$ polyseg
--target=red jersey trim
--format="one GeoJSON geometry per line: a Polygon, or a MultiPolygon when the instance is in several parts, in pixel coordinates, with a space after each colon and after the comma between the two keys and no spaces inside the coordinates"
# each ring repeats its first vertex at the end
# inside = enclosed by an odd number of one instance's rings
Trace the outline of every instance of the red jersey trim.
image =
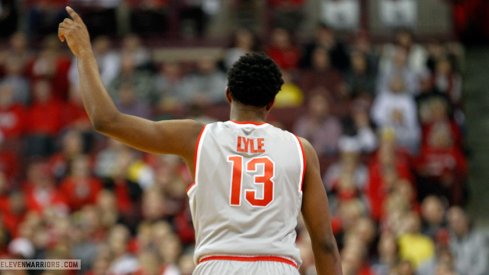
{"type": "Polygon", "coordinates": [[[302,154],[303,168],[301,179],[300,187],[300,191],[304,190],[303,189],[303,186],[306,172],[307,164],[306,156],[304,148],[302,143],[299,137],[295,135],[296,138],[299,144],[301,153],[302,154]]]}
{"type": "Polygon", "coordinates": [[[200,145],[201,139],[203,135],[205,128],[206,130],[206,125],[204,125],[200,131],[199,136],[198,134],[197,140],[195,145],[194,158],[194,181],[190,184],[187,186],[186,190],[187,194],[196,184],[197,174],[198,167],[197,166],[199,154],[200,145]]]}
{"type": "Polygon", "coordinates": [[[258,126],[268,124],[265,122],[249,121],[241,121],[229,120],[232,122],[236,124],[244,125],[245,124],[250,124],[258,126]]]}
{"type": "Polygon", "coordinates": [[[278,262],[288,264],[296,268],[299,268],[298,264],[294,261],[286,257],[276,256],[252,256],[230,255],[209,255],[211,256],[207,256],[201,257],[198,261],[198,263],[203,263],[201,262],[220,260],[231,261],[252,262],[263,261],[278,262]]]}

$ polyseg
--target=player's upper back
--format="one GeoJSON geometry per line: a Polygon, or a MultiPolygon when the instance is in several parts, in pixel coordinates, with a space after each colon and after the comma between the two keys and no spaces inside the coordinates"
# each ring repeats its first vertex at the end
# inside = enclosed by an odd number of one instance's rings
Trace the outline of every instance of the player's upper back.
{"type": "Polygon", "coordinates": [[[295,135],[268,124],[242,123],[228,121],[209,124],[204,128],[196,147],[195,180],[196,184],[189,189],[190,204],[197,238],[196,258],[212,254],[233,254],[237,251],[244,255],[278,255],[287,256],[299,261],[298,251],[295,247],[295,228],[302,201],[302,184],[305,168],[305,161],[301,143],[295,135]]]}

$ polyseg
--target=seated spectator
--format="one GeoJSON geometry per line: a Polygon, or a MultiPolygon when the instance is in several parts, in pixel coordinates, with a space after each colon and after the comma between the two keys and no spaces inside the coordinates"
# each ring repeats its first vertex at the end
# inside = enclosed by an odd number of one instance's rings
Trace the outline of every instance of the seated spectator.
{"type": "Polygon", "coordinates": [[[398,52],[401,47],[405,52],[404,61],[407,68],[415,74],[422,73],[426,68],[427,53],[424,47],[417,43],[415,41],[413,33],[407,29],[400,29],[396,31],[394,43],[385,45],[382,50],[383,53],[381,59],[381,71],[384,71],[389,64],[388,63],[400,57],[395,57],[395,55],[401,54],[398,52]]]}
{"type": "Polygon", "coordinates": [[[133,91],[135,96],[144,104],[152,104],[158,97],[154,85],[153,75],[147,71],[138,69],[135,57],[135,55],[131,53],[125,53],[121,58],[121,67],[119,72],[111,82],[108,88],[109,92],[113,98],[121,100],[120,93],[122,91],[126,92],[128,87],[133,91]]]}
{"type": "Polygon", "coordinates": [[[49,209],[59,213],[67,213],[68,209],[66,202],[65,197],[56,187],[53,175],[49,169],[49,166],[41,160],[33,160],[27,168],[27,178],[23,185],[23,189],[26,199],[27,210],[42,214],[49,209]]]}
{"type": "Polygon", "coordinates": [[[109,248],[110,252],[112,256],[112,260],[108,269],[110,274],[130,274],[137,271],[139,265],[135,256],[130,252],[128,248],[130,235],[128,228],[123,225],[116,225],[111,228],[107,240],[107,244],[109,248]]]}
{"type": "Polygon", "coordinates": [[[384,275],[389,274],[394,271],[399,260],[399,248],[397,243],[396,238],[392,232],[386,231],[381,233],[378,243],[377,248],[377,256],[372,265],[373,274],[378,275],[384,275]]]}
{"type": "Polygon", "coordinates": [[[450,250],[446,245],[438,245],[436,249],[436,253],[430,260],[425,262],[418,267],[416,271],[417,275],[445,274],[449,275],[452,274],[457,274],[455,269],[454,262],[455,259],[453,254],[450,250]]]}
{"type": "Polygon", "coordinates": [[[410,261],[415,269],[425,262],[429,260],[434,254],[434,242],[430,238],[426,236],[421,233],[421,227],[420,218],[418,214],[414,212],[411,212],[403,218],[403,225],[404,229],[398,237],[400,259],[410,261]]]}
{"type": "Polygon", "coordinates": [[[451,104],[456,108],[461,108],[462,88],[462,83],[461,76],[454,70],[453,65],[450,60],[446,57],[442,57],[436,61],[435,65],[435,69],[432,75],[432,81],[434,84],[434,89],[441,93],[446,95],[449,99],[451,104]]]}
{"type": "Polygon", "coordinates": [[[454,263],[456,272],[460,274],[466,274],[481,275],[489,273],[489,246],[487,238],[483,233],[473,227],[473,224],[465,211],[459,207],[456,206],[449,209],[447,214],[450,233],[449,246],[455,258],[454,263]]]}
{"type": "Polygon", "coordinates": [[[10,86],[14,92],[14,101],[19,104],[26,105],[30,102],[30,83],[28,79],[23,75],[23,70],[21,58],[11,57],[5,61],[5,74],[1,83],[2,84],[10,86]]]}
{"type": "Polygon", "coordinates": [[[353,140],[343,138],[339,140],[339,160],[330,165],[327,169],[323,179],[326,189],[330,192],[337,193],[333,196],[346,199],[351,196],[357,197],[364,193],[367,184],[368,176],[368,171],[366,166],[361,162],[360,157],[359,145],[353,140]],[[344,192],[346,186],[341,186],[341,184],[345,185],[345,179],[350,185],[351,183],[350,189],[354,193],[341,193],[342,189],[344,192]]]}
{"type": "Polygon", "coordinates": [[[310,98],[308,102],[308,113],[298,118],[294,126],[293,132],[309,140],[320,156],[332,156],[336,154],[338,149],[338,142],[342,132],[340,121],[335,116],[331,114],[331,105],[330,101],[325,95],[317,93],[310,98]]]}
{"type": "Polygon", "coordinates": [[[232,40],[230,44],[226,49],[224,55],[223,60],[226,70],[230,69],[233,64],[243,55],[250,52],[257,51],[259,48],[259,44],[257,36],[250,30],[246,28],[239,28],[233,33],[232,40]]]}
{"type": "Polygon", "coordinates": [[[346,75],[345,79],[347,84],[349,85],[349,89],[351,92],[351,97],[363,96],[369,98],[375,98],[375,81],[376,75],[375,68],[371,68],[369,62],[368,64],[367,56],[359,51],[355,51],[351,53],[351,64],[350,69],[346,75]]]}
{"type": "Polygon", "coordinates": [[[377,82],[377,93],[383,93],[389,90],[391,83],[392,79],[400,76],[405,87],[404,88],[409,95],[414,95],[419,91],[418,82],[419,84],[418,78],[420,74],[425,71],[417,72],[412,68],[408,62],[408,52],[405,48],[401,47],[395,47],[392,55],[387,60],[380,64],[378,77],[377,82]]]}
{"type": "Polygon", "coordinates": [[[63,134],[60,139],[60,149],[50,157],[49,162],[50,169],[54,175],[57,181],[59,181],[66,177],[69,173],[70,163],[76,158],[84,153],[84,147],[83,138],[80,132],[76,130],[69,130],[63,134]]]}
{"type": "Polygon", "coordinates": [[[148,102],[137,96],[137,91],[135,91],[135,87],[130,84],[132,83],[125,83],[120,86],[115,99],[115,103],[118,109],[123,113],[127,114],[141,117],[146,118],[150,118],[152,114],[151,115],[151,110],[150,106],[148,102]]]}
{"type": "Polygon", "coordinates": [[[386,130],[381,133],[379,148],[372,157],[368,167],[368,174],[369,176],[367,188],[367,194],[369,198],[371,214],[375,219],[379,220],[385,217],[384,206],[386,198],[394,189],[396,182],[403,181],[411,182],[413,177],[411,173],[410,161],[408,156],[405,151],[397,147],[394,135],[392,131],[386,130]]]}
{"type": "Polygon", "coordinates": [[[361,153],[369,154],[373,152],[377,147],[377,137],[375,133],[374,125],[369,116],[369,103],[363,100],[357,99],[352,102],[351,107],[349,111],[347,116],[342,119],[342,125],[343,131],[342,138],[348,139],[353,141],[358,144],[358,148],[361,153]]]}
{"type": "Polygon", "coordinates": [[[76,155],[71,161],[70,166],[70,173],[60,184],[60,189],[64,196],[68,206],[72,212],[79,210],[83,207],[90,204],[95,204],[98,194],[102,188],[102,184],[99,179],[91,175],[90,168],[90,161],[87,155],[76,155]]]}
{"type": "Polygon", "coordinates": [[[375,99],[371,108],[372,118],[379,128],[391,128],[395,131],[396,142],[399,146],[407,150],[413,154],[417,152],[420,140],[420,131],[417,118],[416,106],[412,96],[407,93],[405,83],[400,75],[395,75],[390,81],[389,88],[386,92],[379,94],[375,99]]]}
{"type": "Polygon", "coordinates": [[[54,142],[57,135],[63,126],[62,123],[62,104],[55,98],[49,81],[45,80],[38,80],[33,85],[33,104],[27,108],[26,130],[27,137],[26,152],[27,156],[47,156],[53,153],[54,149],[54,142]]]}
{"type": "Polygon", "coordinates": [[[19,191],[12,191],[7,196],[3,195],[3,203],[0,215],[0,220],[2,225],[11,237],[11,238],[15,238],[19,236],[19,227],[24,221],[26,217],[28,208],[27,209],[25,194],[19,191]]]}
{"type": "Polygon", "coordinates": [[[323,47],[316,47],[311,54],[311,68],[302,71],[300,75],[300,87],[304,90],[306,94],[310,94],[315,88],[320,87],[330,90],[332,98],[336,100],[348,96],[346,95],[340,94],[340,87],[344,82],[341,74],[334,68],[331,65],[330,59],[326,49],[323,47]]]}
{"type": "Polygon", "coordinates": [[[291,36],[290,32],[283,28],[277,27],[272,30],[270,37],[269,44],[265,48],[265,53],[276,62],[277,65],[283,70],[294,70],[298,68],[299,60],[300,56],[300,52],[299,48],[295,45],[291,36]]]}
{"type": "Polygon", "coordinates": [[[61,44],[56,36],[52,35],[44,38],[42,42],[42,47],[37,56],[28,63],[26,72],[31,81],[35,82],[38,80],[42,80],[49,81],[52,91],[53,97],[64,102],[67,99],[69,87],[68,76],[69,69],[71,65],[71,61],[64,53],[61,49],[61,44]]]}
{"type": "Polygon", "coordinates": [[[224,73],[220,71],[217,65],[217,60],[208,56],[202,56],[197,62],[196,67],[196,71],[184,76],[182,93],[183,95],[185,104],[206,107],[225,102],[225,97],[224,95],[226,87],[226,77],[224,73]]]}
{"type": "Polygon", "coordinates": [[[323,23],[319,23],[315,30],[313,39],[305,44],[302,48],[302,57],[300,62],[301,68],[308,69],[312,68],[313,53],[317,47],[321,47],[326,49],[332,68],[341,72],[346,72],[348,69],[350,63],[346,45],[337,37],[333,30],[323,23]]]}
{"type": "Polygon", "coordinates": [[[453,138],[447,125],[441,124],[433,127],[427,139],[427,143],[421,150],[416,160],[416,169],[418,177],[417,183],[420,199],[430,194],[433,194],[445,197],[451,205],[455,204],[459,205],[464,203],[466,199],[466,191],[467,165],[465,157],[458,147],[455,146],[453,138]]]}
{"type": "Polygon", "coordinates": [[[443,98],[439,97],[433,97],[430,101],[425,102],[424,109],[422,124],[422,131],[421,146],[426,145],[428,137],[435,126],[444,125],[450,129],[450,135],[453,139],[454,145],[460,149],[464,148],[463,136],[462,131],[459,125],[450,117],[448,104],[443,98]]]}
{"type": "Polygon", "coordinates": [[[14,90],[12,86],[6,83],[1,83],[0,86],[0,139],[4,142],[11,140],[14,140],[22,138],[25,132],[26,121],[25,112],[25,108],[20,104],[15,101],[15,94],[14,90]]]}
{"type": "Polygon", "coordinates": [[[27,63],[33,58],[33,53],[29,47],[28,39],[25,33],[19,32],[15,32],[9,37],[8,42],[8,46],[4,49],[0,50],[0,75],[3,75],[7,63],[10,62],[17,64],[20,67],[19,71],[24,75],[26,69],[27,63]]]}
{"type": "Polygon", "coordinates": [[[144,46],[140,38],[137,34],[133,33],[124,36],[122,41],[122,45],[120,51],[122,56],[128,55],[131,56],[134,62],[134,66],[139,70],[146,70],[150,68],[152,62],[151,58],[151,54],[148,48],[144,46]]]}
{"type": "Polygon", "coordinates": [[[436,241],[443,235],[447,233],[447,229],[445,213],[447,209],[444,202],[442,198],[435,196],[432,195],[425,197],[421,204],[421,232],[425,235],[436,241]]]}
{"type": "Polygon", "coordinates": [[[182,64],[176,61],[168,61],[170,62],[165,62],[160,65],[158,73],[154,78],[156,91],[159,97],[156,109],[157,115],[178,115],[184,108],[185,99],[183,95],[184,83],[184,74],[182,64]]]}

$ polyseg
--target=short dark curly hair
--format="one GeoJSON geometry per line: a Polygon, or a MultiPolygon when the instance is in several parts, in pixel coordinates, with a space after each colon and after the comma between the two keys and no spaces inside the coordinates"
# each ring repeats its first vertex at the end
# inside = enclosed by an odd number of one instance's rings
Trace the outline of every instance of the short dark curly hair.
{"type": "Polygon", "coordinates": [[[243,104],[259,107],[263,107],[273,101],[276,95],[280,90],[283,83],[282,76],[280,70],[273,60],[264,54],[254,52],[241,56],[237,62],[235,62],[228,72],[228,87],[234,100],[236,100],[243,104]]]}

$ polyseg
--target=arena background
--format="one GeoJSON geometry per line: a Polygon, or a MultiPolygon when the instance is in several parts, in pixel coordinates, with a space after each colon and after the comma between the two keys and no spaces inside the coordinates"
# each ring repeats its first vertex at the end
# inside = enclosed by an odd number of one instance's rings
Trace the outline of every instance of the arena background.
{"type": "MultiPolygon", "coordinates": [[[[371,104],[388,85],[380,86],[382,71],[388,76],[389,65],[383,66],[395,58],[399,32],[412,36],[411,50],[419,46],[425,55],[421,71],[416,72],[415,81],[426,79],[438,84],[431,74],[435,72],[440,48],[450,59],[452,70],[448,75],[460,77],[461,97],[449,103],[452,109],[449,120],[458,126],[460,149],[467,164],[466,172],[452,171],[455,176],[466,173],[459,183],[465,186],[449,194],[442,192],[449,205],[461,205],[473,220],[477,231],[489,232],[489,184],[489,96],[487,92],[487,69],[489,62],[489,2],[482,0],[221,0],[102,0],[98,1],[24,0],[0,0],[0,95],[13,93],[11,102],[0,108],[0,169],[2,177],[0,191],[2,212],[0,256],[47,257],[78,256],[100,268],[117,268],[116,242],[129,244],[123,251],[145,263],[155,260],[140,248],[145,229],[169,235],[156,253],[160,261],[166,257],[166,274],[184,274],[191,269],[192,234],[182,190],[174,184],[166,184],[169,178],[182,184],[190,180],[179,162],[171,158],[142,155],[113,144],[91,130],[77,100],[76,74],[72,70],[72,59],[65,45],[56,42],[57,24],[65,17],[64,6],[69,4],[80,12],[100,50],[105,56],[103,69],[110,92],[122,110],[153,119],[189,116],[207,120],[226,119],[227,109],[220,91],[208,87],[220,87],[230,53],[237,47],[232,37],[240,27],[246,27],[257,37],[258,47],[276,57],[288,80],[270,120],[282,127],[318,138],[300,127],[308,122],[303,116],[310,110],[309,99],[320,93],[328,93],[331,114],[339,123],[326,129],[340,129],[337,137],[318,135],[332,144],[318,142],[325,182],[334,202],[345,199],[328,179],[329,169],[339,162],[342,150],[360,152],[360,163],[369,169],[377,149],[376,145],[351,142],[358,131],[352,128],[353,115],[357,107],[370,116],[369,127],[380,141],[380,123],[372,117],[371,104]],[[311,66],[304,54],[313,40],[320,22],[334,43],[328,50],[330,67],[327,71],[338,79],[304,79],[311,66]],[[359,52],[375,68],[370,77],[375,83],[353,82],[350,59],[359,52]],[[110,226],[90,232],[73,230],[80,222],[97,220],[90,215],[100,215],[110,226]],[[46,178],[54,199],[42,204],[36,196],[36,177],[46,178]],[[108,171],[116,151],[126,164],[127,173],[120,178],[108,171]],[[273,41],[278,26],[290,33],[291,43],[284,52],[273,41]],[[90,192],[76,189],[74,170],[86,171],[79,182],[90,181],[90,192]],[[183,87],[185,95],[171,93],[173,81],[192,82],[195,87],[183,87]],[[36,104],[43,92],[51,94],[57,103],[43,107],[36,104]],[[79,239],[87,238],[94,245],[84,249],[79,239]],[[307,81],[314,81],[324,89],[314,91],[307,81]],[[204,86],[213,89],[200,96],[196,91],[204,86]],[[94,197],[78,198],[74,189],[94,197]],[[352,82],[362,86],[359,94],[352,87],[352,82]],[[85,253],[91,252],[103,260],[97,261],[85,253]],[[67,237],[70,228],[80,235],[67,237]],[[57,210],[65,214],[55,222],[57,210]],[[171,64],[179,64],[182,75],[171,64]],[[200,77],[210,72],[216,77],[200,77]],[[66,223],[58,228],[59,219],[66,223]],[[12,127],[12,114],[17,117],[12,127]],[[180,251],[175,256],[169,250],[180,251]],[[34,229],[41,233],[27,233],[34,229]],[[131,73],[124,72],[125,65],[131,73]]],[[[383,218],[370,209],[372,202],[366,187],[360,186],[359,201],[368,205],[362,215],[376,222],[375,244],[379,241],[383,218]]],[[[421,168],[417,167],[419,144],[412,149],[408,140],[409,162],[409,179],[415,187],[423,187],[427,181],[420,180],[421,168]]],[[[348,253],[343,213],[333,214],[343,254],[348,253]]],[[[375,245],[371,244],[366,255],[360,256],[363,272],[378,259],[375,245]]],[[[419,196],[410,209],[419,214],[422,202],[419,196]]],[[[305,252],[304,274],[309,274],[310,256],[305,252]]],[[[98,274],[96,268],[86,267],[87,274],[98,274]]],[[[417,121],[421,136],[427,130],[417,121]]],[[[420,87],[414,87],[413,98],[419,94],[420,87]]],[[[450,79],[447,90],[454,88],[450,79]]],[[[417,192],[440,192],[432,189],[417,192]]],[[[300,247],[307,247],[307,242],[301,242],[300,247]]],[[[127,262],[137,267],[137,261],[127,262]]]]}

